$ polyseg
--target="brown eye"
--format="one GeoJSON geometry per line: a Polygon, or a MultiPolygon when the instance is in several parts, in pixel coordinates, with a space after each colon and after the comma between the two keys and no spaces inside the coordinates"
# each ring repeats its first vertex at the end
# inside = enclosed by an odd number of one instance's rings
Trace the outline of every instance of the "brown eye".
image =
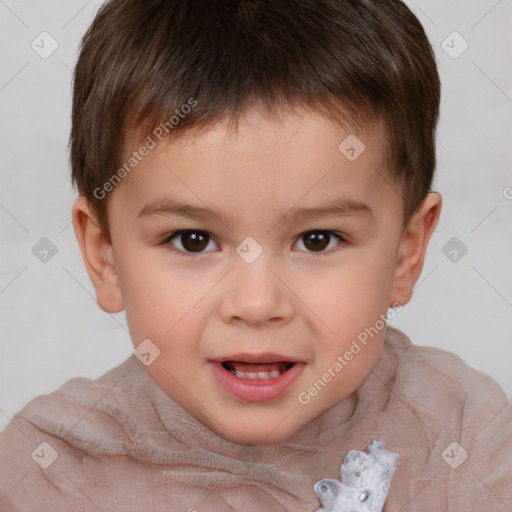
{"type": "Polygon", "coordinates": [[[188,253],[201,253],[207,248],[210,242],[210,237],[207,233],[199,231],[182,231],[174,234],[167,241],[169,242],[183,252],[188,253]],[[181,247],[174,242],[178,241],[181,247]]]}
{"type": "Polygon", "coordinates": [[[303,236],[303,239],[307,248],[314,251],[319,251],[323,250],[327,247],[330,238],[328,234],[321,232],[313,232],[303,236]]]}
{"type": "Polygon", "coordinates": [[[302,242],[304,246],[306,251],[311,252],[325,252],[326,249],[332,247],[332,240],[337,238],[341,242],[345,240],[342,237],[330,231],[321,231],[317,230],[308,232],[302,235],[298,242],[302,242]]]}

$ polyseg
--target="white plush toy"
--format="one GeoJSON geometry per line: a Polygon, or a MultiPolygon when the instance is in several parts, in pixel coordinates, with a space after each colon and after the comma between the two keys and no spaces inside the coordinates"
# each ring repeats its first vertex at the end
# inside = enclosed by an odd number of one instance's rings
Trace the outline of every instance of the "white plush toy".
{"type": "Polygon", "coordinates": [[[341,466],[341,483],[332,479],[323,479],[315,484],[314,489],[322,505],[314,512],[381,512],[385,502],[394,472],[399,463],[399,454],[386,450],[382,442],[375,440],[369,446],[367,453],[351,450],[345,458],[341,466]]]}

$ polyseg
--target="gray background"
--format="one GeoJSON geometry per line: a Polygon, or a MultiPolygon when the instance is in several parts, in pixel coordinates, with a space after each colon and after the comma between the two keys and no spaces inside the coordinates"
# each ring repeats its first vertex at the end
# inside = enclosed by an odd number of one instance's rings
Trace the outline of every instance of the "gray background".
{"type": "MultiPolygon", "coordinates": [[[[70,0],[34,1],[0,0],[0,144],[1,154],[0,221],[2,252],[0,267],[0,306],[1,328],[0,363],[0,429],[26,403],[39,394],[51,392],[74,376],[98,377],[130,355],[132,348],[123,313],[110,316],[98,307],[71,227],[71,206],[75,196],[70,184],[67,145],[70,126],[71,80],[79,42],[101,2],[70,0]],[[30,47],[33,40],[42,47],[40,34],[46,30],[60,45],[50,57],[43,59],[30,47]],[[44,237],[49,238],[58,251],[44,263],[31,250],[44,237]]],[[[511,143],[512,105],[511,40],[512,0],[421,0],[406,2],[422,22],[435,49],[443,86],[441,114],[438,136],[438,173],[435,189],[444,195],[443,211],[411,303],[390,323],[404,331],[415,344],[440,347],[456,353],[473,367],[492,376],[512,397],[512,274],[510,270],[512,203],[511,143]],[[470,45],[464,53],[453,58],[463,47],[455,31],[470,45]],[[459,246],[447,244],[454,236],[459,246]],[[462,256],[461,243],[468,249],[462,256]]],[[[51,41],[45,39],[46,51],[51,41]]]]}

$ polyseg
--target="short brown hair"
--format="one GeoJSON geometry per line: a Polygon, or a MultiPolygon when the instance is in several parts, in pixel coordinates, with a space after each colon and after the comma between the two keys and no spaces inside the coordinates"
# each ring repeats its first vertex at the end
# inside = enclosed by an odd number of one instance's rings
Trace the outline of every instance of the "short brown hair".
{"type": "Polygon", "coordinates": [[[82,40],[73,85],[72,126],[69,143],[73,182],[80,194],[90,201],[105,234],[110,237],[105,201],[96,192],[120,169],[128,140],[136,136],[138,141],[166,122],[184,105],[196,102],[166,133],[166,142],[191,128],[203,129],[224,118],[237,123],[240,115],[249,104],[258,101],[272,113],[284,105],[310,108],[345,126],[363,127],[365,123],[381,120],[386,131],[388,173],[402,192],[404,223],[409,219],[431,188],[436,164],[435,135],[440,103],[440,83],[434,54],[420,22],[401,0],[111,0],[103,5],[82,40]]]}

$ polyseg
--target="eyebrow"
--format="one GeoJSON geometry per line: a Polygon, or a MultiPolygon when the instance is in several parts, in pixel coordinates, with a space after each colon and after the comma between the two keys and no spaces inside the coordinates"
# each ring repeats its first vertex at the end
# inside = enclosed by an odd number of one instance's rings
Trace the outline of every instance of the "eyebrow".
{"type": "MultiPolygon", "coordinates": [[[[295,207],[284,213],[280,216],[277,222],[294,224],[304,220],[320,219],[335,217],[360,217],[373,218],[374,214],[369,205],[363,202],[349,199],[341,198],[319,207],[303,208],[295,207]]],[[[203,206],[189,204],[175,200],[168,197],[153,200],[146,204],[138,213],[137,218],[141,218],[155,216],[178,216],[193,219],[204,219],[209,218],[213,215],[220,219],[224,224],[234,224],[234,217],[229,213],[222,209],[213,210],[213,209],[203,206]]]]}

